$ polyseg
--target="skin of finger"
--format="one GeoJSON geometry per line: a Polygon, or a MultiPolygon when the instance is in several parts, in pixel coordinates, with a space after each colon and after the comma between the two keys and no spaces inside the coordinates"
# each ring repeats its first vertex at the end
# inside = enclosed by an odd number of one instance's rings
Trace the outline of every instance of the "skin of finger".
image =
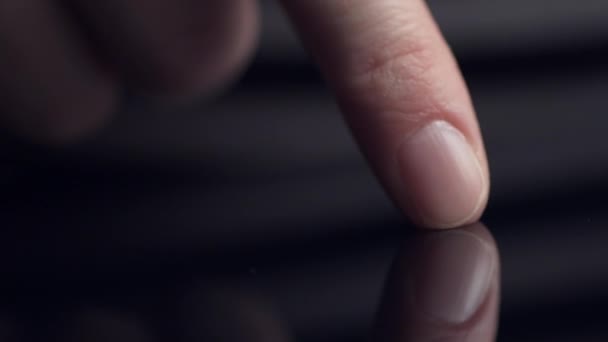
{"type": "MultiPolygon", "coordinates": [[[[396,258],[388,277],[376,319],[375,325],[372,335],[372,341],[406,342],[427,341],[458,342],[490,342],[495,340],[498,321],[500,290],[500,270],[498,253],[494,240],[486,228],[480,224],[475,224],[464,229],[494,247],[493,248],[494,258],[497,263],[492,281],[485,299],[472,317],[461,324],[451,324],[437,320],[417,310],[412,300],[413,296],[410,279],[411,271],[420,264],[420,256],[416,247],[424,242],[428,235],[423,233],[406,243],[396,258]]],[[[430,234],[445,234],[442,232],[430,234]]]]}
{"type": "Polygon", "coordinates": [[[164,95],[177,98],[213,93],[230,81],[242,70],[256,45],[259,23],[257,2],[253,0],[235,0],[231,1],[217,0],[103,0],[73,1],[76,10],[90,25],[90,31],[105,55],[133,89],[141,88],[143,93],[164,95]]]}
{"type": "Polygon", "coordinates": [[[13,131],[20,135],[29,137],[41,142],[63,143],[79,138],[82,134],[102,124],[113,110],[117,102],[118,87],[112,76],[102,70],[88,51],[85,43],[81,38],[65,13],[52,2],[41,0],[8,0],[0,2],[0,48],[3,52],[0,56],[0,89],[3,94],[0,104],[0,121],[4,129],[13,131]]]}
{"type": "MultiPolygon", "coordinates": [[[[489,173],[483,143],[473,107],[467,89],[454,58],[424,2],[420,0],[393,0],[371,1],[362,0],[340,1],[313,0],[309,1],[283,0],[284,6],[296,25],[304,43],[309,47],[337,96],[338,102],[352,131],[362,150],[391,196],[416,222],[421,220],[412,204],[417,199],[408,197],[404,191],[397,159],[398,150],[403,140],[434,120],[446,120],[462,133],[473,148],[487,177],[489,173]]],[[[482,204],[476,215],[470,218],[470,223],[478,219],[486,204],[482,204]]]]}

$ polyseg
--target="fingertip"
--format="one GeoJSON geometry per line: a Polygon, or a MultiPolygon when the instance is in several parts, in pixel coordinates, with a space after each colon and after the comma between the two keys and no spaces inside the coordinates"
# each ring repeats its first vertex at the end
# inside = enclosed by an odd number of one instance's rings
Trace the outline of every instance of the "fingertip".
{"type": "Polygon", "coordinates": [[[397,191],[406,191],[405,198],[409,203],[405,209],[419,226],[442,229],[458,227],[475,222],[479,219],[487,203],[489,188],[488,176],[472,145],[464,135],[452,125],[446,121],[436,120],[425,125],[407,137],[404,142],[398,150],[399,167],[402,186],[397,191]]]}
{"type": "Polygon", "coordinates": [[[155,97],[164,102],[183,103],[199,97],[208,98],[219,93],[234,82],[246,67],[252,56],[258,41],[260,26],[259,11],[256,1],[242,0],[241,1],[219,2],[219,5],[208,6],[211,10],[200,19],[207,22],[205,29],[185,40],[173,51],[155,51],[158,59],[150,65],[149,72],[142,73],[134,80],[148,96],[155,97]]]}
{"type": "Polygon", "coordinates": [[[189,99],[214,95],[237,78],[252,55],[256,44],[259,30],[259,11],[257,1],[249,0],[208,0],[204,1],[188,0],[143,2],[135,0],[113,0],[103,1],[90,0],[77,2],[78,11],[90,23],[92,32],[114,67],[129,87],[146,97],[159,97],[168,102],[180,102],[189,99]]]}

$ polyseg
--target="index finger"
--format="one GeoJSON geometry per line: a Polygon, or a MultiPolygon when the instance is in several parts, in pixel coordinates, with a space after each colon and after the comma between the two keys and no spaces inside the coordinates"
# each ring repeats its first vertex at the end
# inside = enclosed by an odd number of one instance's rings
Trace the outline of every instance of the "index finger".
{"type": "Polygon", "coordinates": [[[419,225],[434,228],[449,228],[473,222],[479,218],[486,204],[489,190],[489,174],[481,135],[467,89],[453,57],[423,0],[281,0],[302,39],[312,53],[336,95],[344,116],[361,148],[381,181],[399,207],[419,225]]]}

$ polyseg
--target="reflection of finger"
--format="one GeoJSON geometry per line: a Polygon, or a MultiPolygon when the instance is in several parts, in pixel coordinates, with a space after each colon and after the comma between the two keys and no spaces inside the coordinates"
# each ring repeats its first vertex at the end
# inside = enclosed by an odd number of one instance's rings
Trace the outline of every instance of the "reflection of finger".
{"type": "Polygon", "coordinates": [[[488,172],[482,140],[467,90],[451,53],[435,24],[423,0],[283,0],[301,35],[312,51],[335,91],[344,114],[363,150],[382,181],[402,209],[420,225],[435,228],[455,227],[476,221],[485,207],[488,191],[488,172]]]}
{"type": "Polygon", "coordinates": [[[0,72],[0,91],[2,95],[0,103],[0,121],[4,127],[41,140],[63,141],[75,138],[87,130],[98,126],[111,112],[115,104],[117,95],[114,81],[99,68],[70,23],[59,9],[54,6],[55,1],[37,0],[2,0],[0,4],[0,72]]]}
{"type": "Polygon", "coordinates": [[[187,297],[183,313],[183,329],[187,342],[210,341],[237,342],[287,342],[291,341],[288,330],[272,305],[261,296],[241,291],[230,291],[225,289],[220,291],[214,290],[206,290],[187,297]]]}
{"type": "Polygon", "coordinates": [[[379,313],[375,333],[378,341],[389,341],[410,342],[435,340],[449,342],[469,341],[474,342],[489,342],[494,340],[497,321],[499,290],[499,261],[495,244],[489,232],[481,225],[476,225],[458,230],[425,234],[415,239],[414,244],[398,257],[390,274],[379,313]]]}
{"type": "Polygon", "coordinates": [[[137,318],[130,315],[119,313],[92,310],[79,313],[70,323],[63,335],[61,341],[76,342],[150,342],[154,340],[142,322],[137,318]]]}
{"type": "Polygon", "coordinates": [[[91,30],[108,56],[129,80],[152,91],[167,92],[187,92],[210,91],[222,84],[240,67],[253,48],[257,31],[257,20],[256,1],[252,0],[100,0],[72,0],[75,5],[91,26],[91,30]]]}

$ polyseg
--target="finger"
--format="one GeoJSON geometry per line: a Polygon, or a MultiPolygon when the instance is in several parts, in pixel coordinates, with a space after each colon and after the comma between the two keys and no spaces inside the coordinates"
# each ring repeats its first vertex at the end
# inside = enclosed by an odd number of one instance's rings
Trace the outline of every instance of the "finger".
{"type": "Polygon", "coordinates": [[[455,61],[422,0],[381,0],[377,1],[357,0],[282,0],[305,43],[311,50],[338,97],[338,101],[355,136],[379,177],[400,207],[420,225],[440,228],[457,226],[476,221],[484,209],[488,193],[488,173],[483,144],[469,96],[455,61]]]}
{"type": "Polygon", "coordinates": [[[376,341],[414,342],[418,341],[471,342],[487,342],[494,341],[497,325],[499,293],[499,260],[496,246],[489,232],[480,223],[463,229],[423,234],[408,245],[396,260],[389,276],[377,320],[374,336],[376,341]]]}
{"type": "Polygon", "coordinates": [[[117,99],[117,87],[111,77],[100,68],[88,53],[84,43],[61,11],[52,5],[52,1],[38,0],[8,0],[0,2],[0,89],[3,95],[0,101],[0,123],[4,129],[15,130],[18,134],[30,136],[45,141],[61,142],[72,139],[97,126],[112,112],[117,99]]]}
{"type": "Polygon", "coordinates": [[[110,0],[73,0],[74,6],[83,17],[83,21],[90,23],[91,32],[101,47],[108,53],[108,57],[133,85],[142,87],[147,91],[174,95],[191,94],[213,91],[220,87],[240,69],[251,52],[256,39],[258,22],[256,4],[254,0],[110,0]]]}

